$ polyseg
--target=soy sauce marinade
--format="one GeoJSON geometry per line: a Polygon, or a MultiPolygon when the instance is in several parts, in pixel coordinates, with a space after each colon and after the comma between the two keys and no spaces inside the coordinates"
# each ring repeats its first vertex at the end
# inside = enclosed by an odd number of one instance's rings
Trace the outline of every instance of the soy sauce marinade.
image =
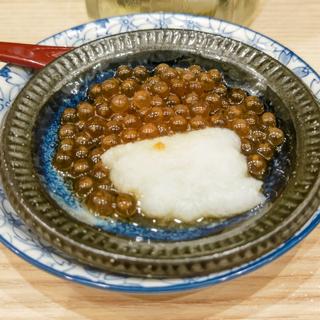
{"type": "Polygon", "coordinates": [[[175,68],[160,63],[151,74],[144,66],[131,67],[123,65],[117,69],[116,76],[90,88],[88,100],[79,103],[76,108],[68,108],[64,110],[59,131],[59,144],[53,162],[55,167],[72,181],[75,193],[83,200],[91,211],[102,216],[108,216],[115,213],[126,219],[138,213],[136,200],[133,195],[116,192],[110,180],[108,170],[102,163],[99,156],[115,145],[211,127],[219,127],[231,129],[237,133],[241,140],[241,151],[247,158],[248,172],[255,178],[262,179],[266,171],[268,161],[272,158],[276,147],[283,143],[284,137],[282,130],[276,127],[276,119],[273,113],[264,111],[264,106],[256,96],[248,96],[246,92],[238,88],[228,88],[223,81],[221,73],[215,69],[204,71],[199,65],[193,65],[188,68],[175,68]]]}

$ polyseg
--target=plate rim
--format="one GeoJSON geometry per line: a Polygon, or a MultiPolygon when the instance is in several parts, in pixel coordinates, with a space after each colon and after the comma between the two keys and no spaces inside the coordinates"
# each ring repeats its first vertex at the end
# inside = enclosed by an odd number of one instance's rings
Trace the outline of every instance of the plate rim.
{"type": "MultiPolygon", "coordinates": [[[[190,282],[178,284],[169,284],[168,286],[160,287],[149,286],[151,287],[126,286],[109,284],[103,282],[90,280],[79,276],[71,276],[62,271],[57,271],[54,267],[50,267],[26,255],[20,250],[10,243],[0,235],[0,241],[12,251],[25,260],[34,265],[50,273],[65,279],[99,288],[119,291],[144,293],[145,292],[168,292],[185,290],[198,288],[228,280],[247,273],[256,269],[272,261],[286,252],[298,243],[316,227],[320,222],[320,212],[318,209],[305,225],[294,235],[275,249],[259,258],[248,263],[222,273],[217,273],[210,275],[199,281],[194,280],[194,277],[189,278],[190,282]]],[[[282,48],[287,50],[303,64],[307,66],[319,80],[320,77],[311,66],[298,56],[291,50],[270,38],[260,33],[234,23],[230,23],[219,19],[210,18],[210,20],[222,21],[228,25],[237,26],[241,29],[249,30],[251,32],[259,35],[278,45],[282,48]]],[[[41,43],[55,36],[66,32],[69,30],[75,30],[90,24],[93,24],[110,20],[107,18],[103,18],[76,26],[65,30],[50,36],[40,42],[41,43]]],[[[151,14],[134,14],[112,17],[114,18],[138,16],[146,16],[159,15],[159,13],[151,14]]],[[[169,13],[170,15],[188,17],[203,17],[203,16],[183,14],[173,14],[169,13]]]]}
{"type": "Polygon", "coordinates": [[[12,245],[0,235],[0,243],[4,244],[9,249],[18,256],[34,266],[42,270],[59,278],[91,287],[103,290],[108,290],[120,292],[134,293],[138,294],[151,293],[155,294],[160,293],[172,293],[204,288],[213,285],[234,279],[247,274],[260,268],[268,264],[281,256],[298,244],[310,233],[317,227],[320,222],[320,211],[318,210],[305,226],[301,229],[293,236],[284,243],[270,252],[253,261],[241,266],[220,274],[217,274],[211,278],[209,274],[204,280],[196,282],[191,282],[171,285],[163,287],[148,287],[130,286],[126,287],[121,285],[107,284],[103,282],[89,280],[80,276],[70,276],[63,272],[57,270],[29,257],[12,245]]]}

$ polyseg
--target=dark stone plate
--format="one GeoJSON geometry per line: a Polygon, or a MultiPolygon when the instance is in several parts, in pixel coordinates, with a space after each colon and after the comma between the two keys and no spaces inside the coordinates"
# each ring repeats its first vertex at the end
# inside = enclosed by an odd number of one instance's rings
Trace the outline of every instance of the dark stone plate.
{"type": "Polygon", "coordinates": [[[122,34],[97,40],[76,49],[56,60],[33,77],[16,99],[7,116],[2,131],[1,174],[5,190],[15,210],[39,235],[64,252],[82,262],[111,272],[129,275],[159,277],[182,277],[208,274],[232,268],[253,260],[274,249],[295,234],[310,218],[319,205],[320,119],[319,105],[301,80],[279,62],[254,48],[231,39],[195,31],[166,29],[141,31],[122,34]],[[67,107],[73,107],[85,97],[90,84],[113,76],[115,68],[120,64],[143,64],[149,67],[161,62],[182,66],[197,63],[206,68],[216,67],[223,72],[228,85],[241,87],[264,100],[266,109],[274,111],[286,136],[286,141],[270,165],[264,184],[264,190],[267,200],[264,204],[238,216],[221,221],[212,221],[198,226],[166,227],[153,226],[143,222],[137,224],[109,219],[104,220],[91,216],[75,198],[69,188],[52,168],[51,161],[57,139],[56,133],[60,114],[67,107]]]}

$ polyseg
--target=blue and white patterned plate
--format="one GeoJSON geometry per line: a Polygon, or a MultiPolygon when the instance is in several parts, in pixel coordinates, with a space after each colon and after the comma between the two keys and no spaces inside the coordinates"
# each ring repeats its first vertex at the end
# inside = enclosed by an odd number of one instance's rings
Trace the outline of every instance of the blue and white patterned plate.
{"type": "MultiPolygon", "coordinates": [[[[95,287],[120,291],[145,293],[150,292],[169,292],[202,287],[228,280],[253,270],[273,260],[291,248],[307,235],[320,221],[320,210],[316,211],[311,220],[291,238],[276,249],[254,261],[225,272],[212,274],[208,276],[183,279],[155,280],[110,275],[104,272],[80,265],[72,260],[65,258],[56,250],[39,239],[36,235],[32,234],[13,210],[8,201],[0,185],[0,241],[18,255],[31,263],[51,273],[66,279],[95,287]]],[[[40,42],[47,45],[76,46],[106,36],[128,31],[157,28],[182,28],[198,30],[217,34],[239,40],[265,52],[285,65],[301,78],[320,101],[320,78],[315,71],[291,51],[272,40],[262,35],[240,26],[210,18],[180,14],[169,14],[157,13],[132,15],[100,20],[69,29],[40,42]]],[[[0,70],[0,121],[16,96],[33,74],[28,70],[7,65],[0,70]]]]}

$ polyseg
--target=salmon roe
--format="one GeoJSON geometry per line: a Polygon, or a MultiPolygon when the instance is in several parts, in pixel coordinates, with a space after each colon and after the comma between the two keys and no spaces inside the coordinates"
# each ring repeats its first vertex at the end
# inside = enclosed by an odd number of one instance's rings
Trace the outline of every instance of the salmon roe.
{"type": "Polygon", "coordinates": [[[216,69],[204,70],[198,65],[193,65],[187,68],[174,68],[162,62],[151,71],[143,66],[132,67],[124,65],[118,67],[114,77],[93,85],[88,92],[88,99],[79,103],[75,108],[66,108],[61,117],[61,122],[58,134],[59,142],[53,162],[54,166],[72,182],[75,193],[88,207],[93,212],[101,216],[115,215],[124,219],[137,214],[137,202],[133,195],[120,193],[115,190],[111,182],[108,169],[103,166],[100,158],[103,152],[117,145],[152,138],[211,127],[227,128],[232,130],[241,138],[241,152],[247,157],[248,172],[255,178],[262,179],[266,172],[268,163],[279,146],[285,141],[284,133],[277,125],[276,117],[272,112],[266,111],[259,97],[249,95],[241,88],[228,88],[224,82],[222,73],[216,69]]]}

